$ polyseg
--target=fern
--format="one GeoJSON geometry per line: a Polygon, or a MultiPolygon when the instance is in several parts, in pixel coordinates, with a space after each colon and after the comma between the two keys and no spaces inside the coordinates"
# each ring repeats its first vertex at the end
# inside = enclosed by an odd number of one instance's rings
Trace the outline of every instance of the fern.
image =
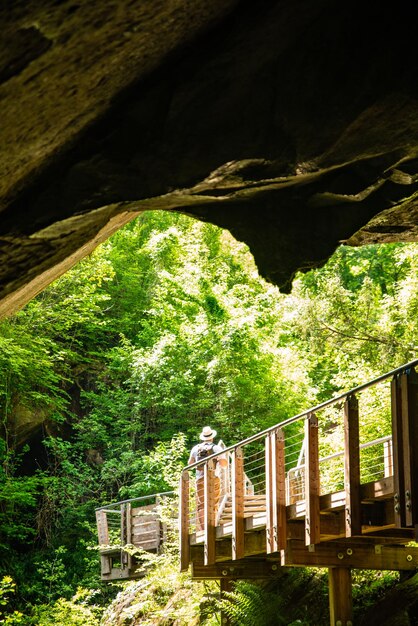
{"type": "Polygon", "coordinates": [[[261,587],[246,581],[237,582],[233,591],[229,592],[224,592],[222,598],[219,602],[219,607],[231,621],[234,626],[268,626],[285,624],[284,618],[282,618],[278,612],[280,602],[276,594],[266,591],[261,587]]]}

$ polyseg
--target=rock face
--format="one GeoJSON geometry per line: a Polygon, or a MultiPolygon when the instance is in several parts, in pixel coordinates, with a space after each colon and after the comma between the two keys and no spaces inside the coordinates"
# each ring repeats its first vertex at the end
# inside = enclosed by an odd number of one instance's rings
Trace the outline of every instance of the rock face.
{"type": "Polygon", "coordinates": [[[375,0],[342,4],[334,0],[148,0],[104,0],[98,4],[71,0],[5,2],[0,10],[3,37],[0,46],[0,231],[0,315],[11,313],[132,216],[149,209],[177,210],[224,227],[250,246],[262,274],[286,290],[294,272],[321,264],[342,240],[354,245],[390,241],[418,240],[418,107],[417,52],[414,21],[404,1],[394,7],[375,0]]]}

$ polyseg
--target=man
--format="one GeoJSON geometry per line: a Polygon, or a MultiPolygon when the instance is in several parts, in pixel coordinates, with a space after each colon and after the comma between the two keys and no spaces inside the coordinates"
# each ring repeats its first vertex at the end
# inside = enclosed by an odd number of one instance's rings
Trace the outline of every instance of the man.
{"type": "MultiPolygon", "coordinates": [[[[188,465],[201,461],[214,454],[220,453],[224,450],[218,445],[212,442],[218,433],[209,426],[205,426],[199,436],[201,443],[194,446],[191,451],[188,465]]],[[[204,527],[204,465],[196,467],[196,522],[197,530],[202,530],[204,527]]],[[[223,457],[216,457],[216,469],[213,476],[214,484],[214,491],[215,514],[216,516],[220,495],[220,485],[219,468],[227,467],[227,460],[223,457]]]]}

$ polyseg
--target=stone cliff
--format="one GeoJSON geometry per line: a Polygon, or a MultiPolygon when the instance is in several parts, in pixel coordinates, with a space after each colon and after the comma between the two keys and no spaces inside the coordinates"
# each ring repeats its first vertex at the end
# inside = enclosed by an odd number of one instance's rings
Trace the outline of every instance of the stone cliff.
{"type": "Polygon", "coordinates": [[[295,271],[320,265],[342,240],[353,245],[393,241],[415,241],[418,237],[418,89],[415,26],[405,1],[393,6],[376,1],[342,4],[333,0],[186,0],[103,0],[100,4],[69,0],[18,0],[4,3],[0,10],[3,39],[0,45],[0,90],[1,112],[0,141],[0,316],[14,311],[129,219],[146,209],[177,210],[224,227],[250,246],[262,274],[286,290],[295,271]]]}

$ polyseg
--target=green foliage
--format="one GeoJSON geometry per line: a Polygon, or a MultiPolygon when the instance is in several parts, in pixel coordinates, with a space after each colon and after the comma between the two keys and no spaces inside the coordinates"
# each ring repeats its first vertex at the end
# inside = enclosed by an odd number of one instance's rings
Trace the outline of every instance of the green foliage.
{"type": "Polygon", "coordinates": [[[11,594],[14,594],[16,589],[16,584],[10,576],[4,576],[0,581],[0,624],[6,626],[16,626],[23,623],[23,614],[19,611],[8,610],[11,594]]]}
{"type": "Polygon", "coordinates": [[[218,605],[236,626],[268,626],[284,624],[288,626],[325,626],[329,623],[327,577],[322,570],[315,570],[304,568],[289,569],[285,568],[276,579],[257,584],[246,581],[235,582],[233,591],[224,593],[218,605]]]}
{"type": "Polygon", "coordinates": [[[94,592],[82,588],[78,588],[76,594],[69,600],[60,597],[54,604],[41,606],[36,611],[34,617],[37,626],[99,626],[102,609],[91,603],[94,599],[94,592]]]}
{"type": "Polygon", "coordinates": [[[353,570],[352,577],[352,583],[353,601],[356,612],[360,617],[365,610],[378,602],[384,595],[387,591],[394,587],[399,580],[399,573],[390,571],[353,570]]]}
{"type": "MultiPolygon", "coordinates": [[[[36,476],[32,477],[19,477],[12,479],[8,478],[0,486],[0,497],[2,500],[2,505],[0,511],[0,526],[2,533],[2,541],[9,541],[13,539],[25,540],[29,537],[34,534],[34,530],[30,523],[31,516],[36,504],[36,492],[39,480],[36,476]]],[[[6,544],[0,544],[0,548],[5,548],[6,544]]]]}
{"type": "Polygon", "coordinates": [[[169,552],[153,558],[153,564],[144,579],[124,585],[113,603],[106,609],[101,622],[101,626],[111,626],[116,623],[140,623],[146,626],[150,626],[155,623],[168,624],[176,623],[180,626],[194,626],[200,623],[199,617],[201,600],[206,590],[202,584],[192,582],[187,574],[180,574],[178,556],[169,552]]]}
{"type": "Polygon", "coordinates": [[[224,592],[223,598],[220,602],[220,608],[229,618],[234,625],[239,626],[269,626],[273,623],[278,625],[286,623],[278,612],[278,599],[277,594],[270,593],[261,587],[246,581],[237,581],[234,591],[228,592],[224,592]]]}

